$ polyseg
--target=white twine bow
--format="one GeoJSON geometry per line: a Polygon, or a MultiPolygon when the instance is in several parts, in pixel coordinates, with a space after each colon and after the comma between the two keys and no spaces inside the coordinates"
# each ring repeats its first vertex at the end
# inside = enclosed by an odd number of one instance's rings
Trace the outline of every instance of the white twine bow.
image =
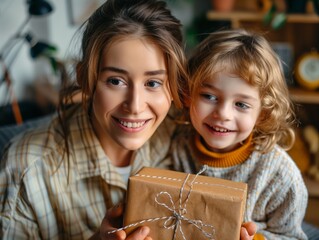
{"type": "Polygon", "coordinates": [[[212,225],[203,223],[202,220],[196,220],[185,217],[185,214],[187,214],[187,203],[191,194],[195,180],[197,176],[206,170],[207,166],[205,164],[202,169],[195,176],[190,185],[190,187],[183,205],[183,193],[190,174],[187,175],[180,190],[178,208],[176,208],[174,202],[170,193],[163,191],[157,194],[155,198],[155,202],[160,205],[164,207],[173,214],[170,216],[159,217],[153,218],[145,219],[135,223],[130,224],[121,228],[108,232],[109,234],[132,227],[148,222],[153,222],[163,220],[165,220],[163,227],[166,229],[173,229],[174,227],[174,232],[173,239],[176,239],[177,232],[179,231],[182,236],[184,240],[186,240],[185,234],[184,234],[182,226],[182,220],[194,226],[203,233],[202,234],[208,239],[214,240],[215,233],[215,229],[212,225]],[[169,205],[164,202],[159,199],[163,196],[167,196],[169,200],[169,205]]]}

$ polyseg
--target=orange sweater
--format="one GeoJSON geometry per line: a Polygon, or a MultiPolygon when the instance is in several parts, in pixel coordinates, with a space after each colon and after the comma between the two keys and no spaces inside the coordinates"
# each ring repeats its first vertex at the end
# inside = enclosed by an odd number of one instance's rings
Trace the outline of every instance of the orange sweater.
{"type": "MultiPolygon", "coordinates": [[[[195,140],[193,143],[193,148],[198,156],[200,160],[201,164],[210,166],[211,167],[230,167],[241,163],[247,160],[253,150],[253,145],[251,144],[252,140],[252,135],[245,141],[241,147],[231,152],[225,153],[216,153],[211,151],[207,149],[201,141],[200,136],[196,134],[195,140]]],[[[253,240],[263,240],[265,239],[262,234],[256,233],[253,240]]]]}
{"type": "Polygon", "coordinates": [[[223,153],[216,153],[211,151],[205,147],[203,143],[202,143],[199,135],[197,134],[193,143],[194,144],[193,148],[196,154],[200,160],[201,164],[210,166],[211,167],[229,167],[240,164],[247,160],[248,156],[249,157],[253,150],[253,146],[251,143],[252,139],[252,135],[250,135],[248,139],[245,141],[241,147],[231,152],[223,153]]]}

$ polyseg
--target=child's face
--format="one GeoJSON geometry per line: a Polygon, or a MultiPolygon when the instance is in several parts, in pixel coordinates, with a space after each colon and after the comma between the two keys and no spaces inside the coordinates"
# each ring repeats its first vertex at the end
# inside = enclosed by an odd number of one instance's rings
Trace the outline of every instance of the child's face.
{"type": "Polygon", "coordinates": [[[195,98],[191,100],[190,109],[190,114],[192,123],[197,131],[204,139],[208,148],[215,152],[228,152],[238,148],[241,144],[251,133],[255,125],[259,115],[261,106],[261,102],[258,90],[250,85],[245,81],[237,76],[220,73],[214,78],[205,81],[201,86],[195,98]]]}
{"type": "Polygon", "coordinates": [[[163,53],[157,46],[145,40],[131,38],[114,43],[109,49],[102,52],[102,58],[101,69],[93,100],[93,112],[94,110],[93,125],[96,133],[104,149],[111,149],[121,151],[124,149],[131,150],[135,150],[141,147],[153,134],[167,114],[172,102],[168,82],[167,70],[163,53]]]}

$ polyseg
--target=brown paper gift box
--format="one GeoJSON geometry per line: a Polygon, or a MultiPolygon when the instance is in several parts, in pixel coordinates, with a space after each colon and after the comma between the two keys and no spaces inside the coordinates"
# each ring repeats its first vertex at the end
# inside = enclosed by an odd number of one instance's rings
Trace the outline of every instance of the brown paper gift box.
{"type": "Polygon", "coordinates": [[[151,237],[155,240],[184,239],[195,240],[204,239],[227,240],[235,240],[240,239],[240,228],[242,223],[246,200],[247,188],[247,184],[222,179],[167,170],[148,168],[143,168],[140,172],[129,179],[127,203],[124,220],[125,231],[128,233],[140,226],[145,225],[151,228],[151,237]]]}

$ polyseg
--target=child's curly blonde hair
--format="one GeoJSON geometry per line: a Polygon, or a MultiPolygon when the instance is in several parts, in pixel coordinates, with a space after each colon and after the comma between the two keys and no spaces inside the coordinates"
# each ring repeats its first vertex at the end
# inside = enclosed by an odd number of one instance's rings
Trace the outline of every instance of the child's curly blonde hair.
{"type": "Polygon", "coordinates": [[[211,34],[205,39],[200,44],[192,54],[189,60],[190,88],[190,98],[194,99],[201,85],[204,81],[213,77],[219,72],[224,71],[235,74],[246,81],[253,86],[258,88],[261,101],[261,110],[259,118],[253,131],[253,141],[258,151],[267,152],[271,150],[276,143],[287,150],[292,147],[295,137],[293,126],[295,123],[295,116],[294,111],[280,61],[277,55],[274,51],[265,37],[259,34],[238,29],[232,30],[219,31],[211,34]]]}

